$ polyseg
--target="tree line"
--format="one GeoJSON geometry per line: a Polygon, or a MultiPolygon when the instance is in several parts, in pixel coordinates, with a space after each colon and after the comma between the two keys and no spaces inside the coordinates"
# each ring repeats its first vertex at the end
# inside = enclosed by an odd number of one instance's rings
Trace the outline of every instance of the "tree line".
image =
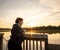
{"type": "Polygon", "coordinates": [[[58,26],[54,26],[48,25],[50,26],[41,26],[37,27],[25,28],[27,30],[32,30],[30,29],[35,30],[60,30],[60,25],[58,26]]]}

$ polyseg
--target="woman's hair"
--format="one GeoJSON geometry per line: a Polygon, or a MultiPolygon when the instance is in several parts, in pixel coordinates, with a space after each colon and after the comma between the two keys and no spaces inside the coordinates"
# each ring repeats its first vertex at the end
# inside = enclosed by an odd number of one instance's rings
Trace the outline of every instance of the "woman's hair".
{"type": "Polygon", "coordinates": [[[19,17],[15,20],[15,23],[19,23],[19,21],[23,21],[23,19],[19,17]]]}

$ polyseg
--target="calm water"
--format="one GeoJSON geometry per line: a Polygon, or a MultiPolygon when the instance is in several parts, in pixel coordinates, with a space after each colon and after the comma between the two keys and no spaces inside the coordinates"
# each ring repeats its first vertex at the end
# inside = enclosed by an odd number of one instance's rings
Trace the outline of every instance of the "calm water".
{"type": "MultiPolygon", "coordinates": [[[[55,34],[53,33],[53,34],[48,34],[46,33],[48,35],[48,42],[49,44],[60,44],[60,34],[59,33],[55,33],[55,34]]],[[[10,32],[3,32],[3,33],[6,33],[4,34],[4,37],[6,40],[9,40],[10,37],[10,32]]],[[[3,43],[3,50],[6,50],[8,41],[3,40],[4,43],[3,43]]],[[[32,33],[32,34],[37,34],[37,33],[32,33]]],[[[39,35],[40,33],[38,33],[39,35]]],[[[41,33],[42,34],[42,33],[41,33]]],[[[38,42],[39,43],[39,42],[38,42]]],[[[44,48],[44,47],[43,48],[44,48]]],[[[44,49],[43,50],[44,50],[44,49]]]]}

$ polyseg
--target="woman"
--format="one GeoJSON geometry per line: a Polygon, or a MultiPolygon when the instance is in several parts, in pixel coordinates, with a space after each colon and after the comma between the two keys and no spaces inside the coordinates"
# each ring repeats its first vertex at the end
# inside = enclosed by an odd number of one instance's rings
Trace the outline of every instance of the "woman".
{"type": "Polygon", "coordinates": [[[17,18],[14,25],[13,26],[11,32],[11,36],[8,43],[8,50],[22,50],[22,49],[21,45],[23,40],[24,40],[24,34],[23,36],[24,32],[21,26],[22,26],[23,22],[23,19],[21,18],[17,18]]]}

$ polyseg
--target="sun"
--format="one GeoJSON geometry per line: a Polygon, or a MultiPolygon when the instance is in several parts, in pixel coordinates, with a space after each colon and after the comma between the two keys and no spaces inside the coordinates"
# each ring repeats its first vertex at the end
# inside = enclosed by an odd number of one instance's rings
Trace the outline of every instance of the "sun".
{"type": "Polygon", "coordinates": [[[35,27],[35,23],[29,23],[28,26],[31,27],[35,27]]]}

